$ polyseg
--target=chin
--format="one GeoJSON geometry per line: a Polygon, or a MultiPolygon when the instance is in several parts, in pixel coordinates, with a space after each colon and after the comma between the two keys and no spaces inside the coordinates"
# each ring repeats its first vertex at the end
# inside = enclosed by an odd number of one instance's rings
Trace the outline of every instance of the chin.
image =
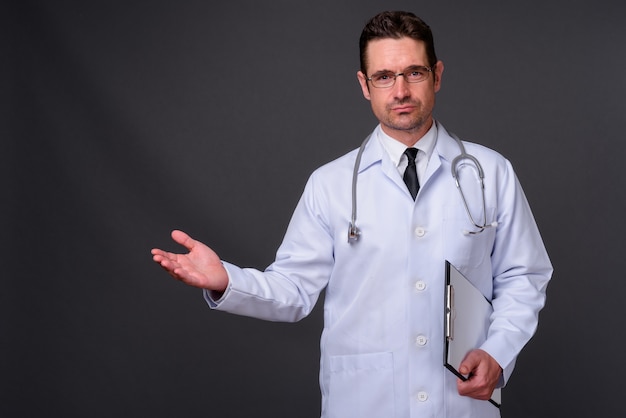
{"type": "Polygon", "coordinates": [[[422,129],[425,125],[425,121],[421,120],[416,121],[415,120],[407,122],[393,121],[387,124],[387,126],[394,130],[403,131],[418,131],[422,129]]]}

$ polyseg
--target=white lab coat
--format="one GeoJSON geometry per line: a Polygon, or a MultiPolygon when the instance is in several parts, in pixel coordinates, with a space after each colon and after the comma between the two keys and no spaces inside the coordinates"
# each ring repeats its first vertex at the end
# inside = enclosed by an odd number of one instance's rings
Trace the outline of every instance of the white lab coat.
{"type": "MultiPolygon", "coordinates": [[[[462,231],[473,229],[451,175],[451,161],[460,153],[458,145],[438,123],[438,137],[416,200],[412,199],[400,175],[374,133],[362,156],[357,185],[357,224],[363,234],[357,243],[348,244],[347,235],[351,212],[351,183],[356,150],[317,169],[311,176],[295,211],[275,261],[265,272],[240,268],[225,262],[230,278],[229,288],[218,301],[206,293],[206,300],[212,308],[273,321],[297,321],[311,312],[321,291],[325,289],[324,328],[321,339],[320,385],[323,399],[321,415],[325,418],[462,417],[487,418],[500,416],[497,408],[489,403],[458,395],[455,376],[443,367],[444,260],[449,260],[493,303],[494,311],[487,340],[481,347],[495,358],[504,370],[502,384],[509,378],[519,352],[536,330],[538,313],[544,304],[546,287],[553,271],[526,199],[509,162],[498,153],[477,144],[465,143],[467,151],[479,160],[485,173],[487,221],[497,220],[498,226],[476,235],[467,235],[462,231]]],[[[482,202],[474,166],[463,163],[460,178],[468,203],[476,219],[482,219],[482,202]]]]}

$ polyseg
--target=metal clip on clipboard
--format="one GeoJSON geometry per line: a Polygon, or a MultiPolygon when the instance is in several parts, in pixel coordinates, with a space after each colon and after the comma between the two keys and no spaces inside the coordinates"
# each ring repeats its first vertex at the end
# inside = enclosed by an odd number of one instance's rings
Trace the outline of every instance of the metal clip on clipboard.
{"type": "Polygon", "coordinates": [[[445,317],[445,337],[448,342],[454,340],[454,318],[455,314],[454,307],[454,287],[449,284],[446,287],[446,294],[445,317]]]}

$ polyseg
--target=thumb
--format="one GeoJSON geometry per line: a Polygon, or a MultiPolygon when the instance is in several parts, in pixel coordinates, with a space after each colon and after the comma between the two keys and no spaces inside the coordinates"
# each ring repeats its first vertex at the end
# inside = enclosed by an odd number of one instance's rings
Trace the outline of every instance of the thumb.
{"type": "Polygon", "coordinates": [[[469,370],[466,364],[467,363],[462,363],[459,369],[459,372],[463,375],[468,375],[470,372],[470,368],[469,370]]]}
{"type": "Polygon", "coordinates": [[[478,358],[472,354],[474,352],[470,352],[464,359],[461,363],[459,367],[459,372],[464,375],[469,375],[478,365],[478,358]]]}
{"type": "Polygon", "coordinates": [[[177,243],[183,246],[188,250],[191,251],[194,246],[195,242],[189,235],[184,232],[180,230],[173,230],[171,234],[172,239],[177,243]]]}

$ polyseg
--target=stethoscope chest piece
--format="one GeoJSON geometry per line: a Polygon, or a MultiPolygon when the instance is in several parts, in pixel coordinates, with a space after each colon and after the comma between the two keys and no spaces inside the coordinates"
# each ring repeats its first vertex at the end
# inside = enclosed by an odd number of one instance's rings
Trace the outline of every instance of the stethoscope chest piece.
{"type": "Polygon", "coordinates": [[[351,221],[349,225],[348,238],[348,244],[349,242],[351,244],[357,242],[361,233],[358,227],[356,227],[351,221]]]}

